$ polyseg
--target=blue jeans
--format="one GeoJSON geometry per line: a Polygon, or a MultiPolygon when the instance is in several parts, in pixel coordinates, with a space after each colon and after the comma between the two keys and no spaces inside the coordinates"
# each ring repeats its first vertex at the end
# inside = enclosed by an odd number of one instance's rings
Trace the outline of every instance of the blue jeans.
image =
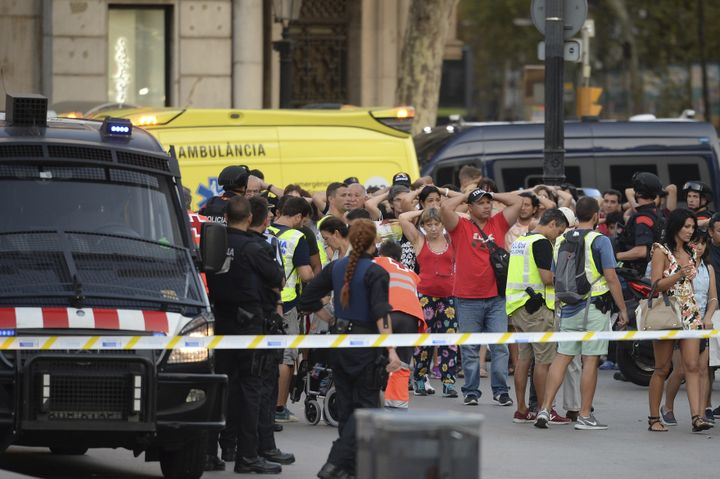
{"type": "MultiPolygon", "coordinates": [[[[508,322],[505,307],[505,298],[499,297],[484,299],[468,299],[456,298],[456,310],[460,332],[484,332],[503,333],[508,331],[508,322]]],[[[479,354],[480,345],[461,345],[462,366],[464,373],[464,384],[461,389],[464,396],[472,395],[479,398],[481,394],[480,387],[479,354]]],[[[507,383],[509,351],[507,345],[489,345],[491,356],[491,385],[493,396],[509,392],[507,383]]]]}

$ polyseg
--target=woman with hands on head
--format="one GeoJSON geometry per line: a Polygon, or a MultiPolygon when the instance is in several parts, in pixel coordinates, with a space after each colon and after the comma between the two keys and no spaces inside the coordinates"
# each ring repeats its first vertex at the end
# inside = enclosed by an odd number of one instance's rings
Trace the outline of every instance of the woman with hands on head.
{"type": "MultiPolygon", "coordinates": [[[[405,236],[412,242],[420,269],[418,291],[426,323],[432,333],[455,333],[458,328],[453,298],[454,250],[445,233],[438,208],[432,208],[401,213],[399,220],[405,236]]],[[[457,359],[457,346],[438,346],[438,356],[440,360],[440,371],[443,384],[443,396],[453,398],[459,396],[454,388],[457,359]]],[[[414,377],[416,386],[414,394],[423,396],[427,394],[425,379],[431,368],[434,347],[417,348],[414,355],[415,361],[414,377]]]]}

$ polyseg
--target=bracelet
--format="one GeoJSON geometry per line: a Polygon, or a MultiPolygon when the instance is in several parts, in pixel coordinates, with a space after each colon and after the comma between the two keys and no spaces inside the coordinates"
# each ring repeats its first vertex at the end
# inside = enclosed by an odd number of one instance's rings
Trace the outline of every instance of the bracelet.
{"type": "Polygon", "coordinates": [[[447,197],[449,197],[449,188],[446,188],[445,195],[447,197]]]}
{"type": "Polygon", "coordinates": [[[708,300],[708,304],[713,301],[717,301],[716,302],[719,300],[716,298],[710,298],[712,299],[708,300]]]}

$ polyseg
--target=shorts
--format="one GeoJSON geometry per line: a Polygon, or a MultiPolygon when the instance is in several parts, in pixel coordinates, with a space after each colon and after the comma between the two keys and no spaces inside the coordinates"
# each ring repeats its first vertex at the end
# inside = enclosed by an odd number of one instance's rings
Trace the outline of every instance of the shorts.
{"type": "MultiPolygon", "coordinates": [[[[283,323],[285,327],[285,333],[288,335],[296,335],[300,334],[300,322],[296,308],[293,308],[282,315],[284,319],[283,323]]],[[[283,357],[282,364],[293,366],[296,362],[298,357],[299,351],[297,348],[286,348],[283,352],[283,357]]]]}
{"type": "MultiPolygon", "coordinates": [[[[519,308],[510,315],[509,319],[517,332],[548,332],[554,330],[554,312],[543,305],[539,310],[532,314],[528,313],[524,307],[519,308]]],[[[557,344],[553,342],[546,343],[518,343],[518,348],[520,359],[528,360],[534,357],[536,364],[550,364],[555,357],[557,344]]]]}
{"type": "MultiPolygon", "coordinates": [[[[585,312],[584,308],[577,314],[570,317],[560,318],[560,332],[582,332],[586,331],[591,332],[606,331],[610,331],[610,317],[609,313],[601,313],[594,304],[590,304],[588,313],[587,326],[583,327],[585,312]]],[[[584,342],[579,341],[569,342],[559,342],[557,349],[558,353],[569,356],[575,356],[579,354],[586,356],[599,356],[608,354],[608,340],[584,342]]]]}

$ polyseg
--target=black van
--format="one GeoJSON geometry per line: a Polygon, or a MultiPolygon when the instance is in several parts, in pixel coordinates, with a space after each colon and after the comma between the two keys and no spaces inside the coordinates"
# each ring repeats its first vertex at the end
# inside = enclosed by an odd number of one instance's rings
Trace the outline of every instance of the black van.
{"type": "MultiPolygon", "coordinates": [[[[646,171],[656,173],[664,184],[673,183],[680,186],[689,180],[701,180],[714,185],[720,176],[718,137],[712,124],[685,120],[656,120],[651,121],[574,121],[565,123],[566,175],[567,181],[577,186],[593,187],[602,190],[613,188],[621,191],[630,186],[633,172],[646,171]]],[[[541,183],[544,140],[544,125],[540,123],[459,123],[428,129],[414,138],[421,174],[433,177],[435,184],[457,183],[458,170],[465,165],[472,165],[481,169],[486,176],[494,179],[500,191],[509,191],[541,183]]],[[[715,205],[720,198],[720,192],[715,188],[715,205]]]]}

